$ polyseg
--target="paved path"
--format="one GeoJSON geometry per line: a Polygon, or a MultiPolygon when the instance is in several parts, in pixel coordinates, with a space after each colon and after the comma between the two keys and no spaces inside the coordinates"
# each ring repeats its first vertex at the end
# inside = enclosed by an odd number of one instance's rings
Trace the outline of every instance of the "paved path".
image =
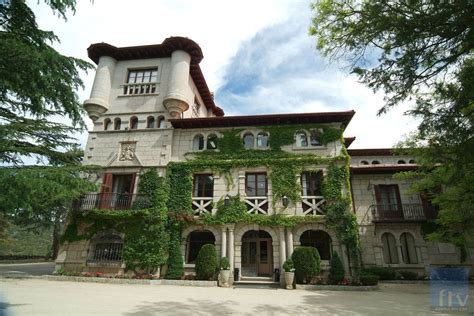
{"type": "MultiPolygon", "coordinates": [[[[431,314],[429,307],[429,285],[383,285],[381,290],[372,292],[313,291],[274,289],[245,289],[205,288],[178,286],[166,286],[114,284],[79,283],[31,279],[0,279],[0,315],[163,315],[225,315],[229,314],[254,315],[332,315],[336,314],[397,316],[408,315],[422,315],[431,314]]],[[[471,309],[474,313],[474,301],[471,296],[470,303],[471,309]]]]}
{"type": "Polygon", "coordinates": [[[0,264],[0,275],[10,274],[27,275],[43,275],[52,274],[55,265],[54,262],[41,262],[39,263],[22,263],[4,264],[0,264]]]}

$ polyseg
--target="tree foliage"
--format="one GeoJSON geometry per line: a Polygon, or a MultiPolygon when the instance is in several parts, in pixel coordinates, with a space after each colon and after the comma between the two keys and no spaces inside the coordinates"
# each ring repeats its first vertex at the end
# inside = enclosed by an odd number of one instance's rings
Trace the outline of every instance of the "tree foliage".
{"type": "Polygon", "coordinates": [[[323,0],[312,3],[314,15],[310,33],[317,37],[317,49],[324,54],[333,58],[349,58],[351,71],[359,76],[362,83],[375,90],[382,90],[386,97],[386,105],[379,110],[379,114],[404,101],[411,99],[414,104],[408,114],[416,117],[421,122],[416,132],[401,144],[409,148],[422,166],[420,170],[401,176],[415,180],[414,189],[430,197],[440,208],[437,231],[430,238],[454,243],[461,248],[463,254],[466,240],[474,234],[474,193],[472,184],[474,180],[474,80],[472,75],[474,71],[474,1],[349,1],[323,0]]]}

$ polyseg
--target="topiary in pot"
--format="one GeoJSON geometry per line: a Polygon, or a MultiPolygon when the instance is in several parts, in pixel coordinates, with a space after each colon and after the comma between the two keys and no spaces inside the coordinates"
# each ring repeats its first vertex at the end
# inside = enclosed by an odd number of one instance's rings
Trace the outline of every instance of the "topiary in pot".
{"type": "Polygon", "coordinates": [[[303,283],[309,283],[313,277],[317,276],[320,272],[320,257],[318,252],[316,248],[312,247],[297,247],[294,251],[291,257],[295,268],[295,272],[296,282],[300,284],[303,283]]]}
{"type": "Polygon", "coordinates": [[[230,270],[230,263],[228,258],[227,257],[223,257],[220,259],[219,266],[220,264],[220,269],[223,270],[230,270]]]}
{"type": "Polygon", "coordinates": [[[333,284],[339,284],[344,278],[345,272],[343,264],[337,252],[333,252],[332,257],[330,263],[330,269],[328,277],[330,283],[333,284]]]}
{"type": "Polygon", "coordinates": [[[228,282],[230,277],[230,263],[228,258],[226,257],[222,257],[220,260],[219,264],[220,268],[220,278],[219,276],[220,282],[220,286],[226,287],[230,286],[228,282]]]}
{"type": "Polygon", "coordinates": [[[218,259],[216,250],[214,244],[207,244],[202,246],[200,250],[196,259],[195,270],[197,279],[202,280],[209,280],[214,278],[218,269],[218,259]]]}
{"type": "Polygon", "coordinates": [[[294,264],[291,258],[290,258],[284,262],[283,267],[283,268],[285,271],[284,275],[285,279],[286,289],[293,289],[294,275],[295,267],[294,269],[294,264]]]}

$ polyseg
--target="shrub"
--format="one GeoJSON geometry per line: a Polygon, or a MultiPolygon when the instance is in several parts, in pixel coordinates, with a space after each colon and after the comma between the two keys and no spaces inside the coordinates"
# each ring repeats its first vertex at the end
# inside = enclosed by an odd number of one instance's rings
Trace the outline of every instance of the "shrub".
{"type": "Polygon", "coordinates": [[[230,268],[230,263],[228,258],[226,257],[222,257],[220,260],[219,265],[221,270],[229,270],[230,268]]]}
{"type": "Polygon", "coordinates": [[[181,279],[184,273],[183,262],[181,251],[181,240],[180,236],[181,232],[179,225],[175,222],[170,223],[170,238],[169,249],[168,267],[165,278],[168,279],[181,279]]]}
{"type": "Polygon", "coordinates": [[[377,275],[379,278],[379,280],[395,280],[396,278],[396,272],[393,268],[387,267],[370,267],[363,270],[363,273],[377,275]]]}
{"type": "Polygon", "coordinates": [[[400,271],[398,272],[400,275],[401,279],[406,280],[417,280],[419,278],[417,273],[416,272],[408,271],[400,271]]]}
{"type": "Polygon", "coordinates": [[[339,284],[344,278],[345,272],[343,264],[337,252],[333,252],[333,254],[330,263],[330,269],[328,278],[330,283],[335,284],[339,284]]]}
{"type": "Polygon", "coordinates": [[[294,264],[291,258],[289,258],[289,259],[285,261],[283,265],[283,270],[284,268],[285,272],[293,272],[295,271],[294,264]]]}
{"type": "Polygon", "coordinates": [[[296,282],[301,284],[302,283],[310,283],[311,279],[319,274],[320,270],[320,257],[318,252],[316,248],[310,247],[297,247],[294,251],[292,255],[292,260],[294,264],[296,282]]]}
{"type": "Polygon", "coordinates": [[[218,269],[218,259],[216,250],[214,244],[207,244],[202,246],[200,250],[196,259],[195,270],[197,279],[202,280],[208,280],[213,279],[218,269]]]}
{"type": "Polygon", "coordinates": [[[371,286],[376,285],[378,284],[379,276],[377,275],[365,273],[364,273],[360,275],[360,281],[362,285],[371,286]]]}

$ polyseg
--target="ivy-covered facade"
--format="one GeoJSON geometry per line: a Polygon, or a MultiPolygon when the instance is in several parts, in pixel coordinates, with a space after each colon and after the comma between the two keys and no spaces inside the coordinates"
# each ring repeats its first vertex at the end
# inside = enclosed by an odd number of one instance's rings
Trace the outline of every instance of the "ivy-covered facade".
{"type": "MultiPolygon", "coordinates": [[[[357,277],[363,265],[390,265],[417,269],[423,274],[430,262],[430,247],[422,248],[420,236],[415,243],[404,228],[407,224],[414,231],[427,221],[380,221],[380,216],[403,210],[399,192],[389,185],[393,174],[383,171],[387,166],[375,152],[353,152],[357,159],[356,164],[348,147],[353,139],[344,138],[343,134],[355,111],[316,113],[239,116],[224,116],[223,110],[216,106],[199,67],[202,53],[198,45],[187,38],[172,37],[157,45],[121,48],[102,43],[92,45],[88,50],[90,58],[99,65],[90,98],[83,104],[94,122],[85,151],[84,163],[103,166],[103,172],[94,180],[99,188],[75,203],[65,232],[56,268],[71,272],[100,272],[114,274],[153,274],[174,280],[195,273],[195,262],[200,249],[205,244],[214,244],[220,257],[228,257],[232,271],[231,278],[266,277],[274,280],[282,270],[282,265],[297,246],[310,246],[318,249],[322,264],[322,276],[328,275],[330,258],[337,252],[348,277],[357,277]],[[401,230],[396,243],[385,234],[394,227],[401,230]],[[380,159],[379,163],[363,163],[365,154],[368,158],[380,159]],[[367,177],[375,179],[377,186],[366,185],[367,177]],[[392,260],[396,253],[399,263],[385,260],[392,260]]],[[[417,167],[406,157],[407,166],[417,167]]]]}

